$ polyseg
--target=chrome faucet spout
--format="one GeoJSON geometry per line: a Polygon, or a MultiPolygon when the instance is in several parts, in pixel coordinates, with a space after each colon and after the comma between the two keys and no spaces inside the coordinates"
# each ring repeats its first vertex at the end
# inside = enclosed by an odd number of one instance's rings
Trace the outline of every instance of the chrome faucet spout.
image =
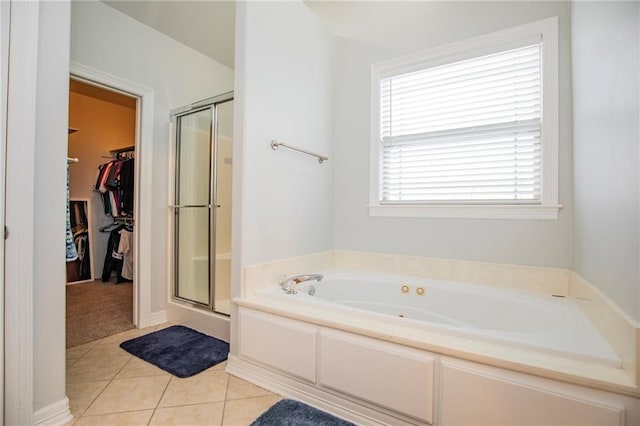
{"type": "Polygon", "coordinates": [[[303,275],[299,275],[288,278],[285,277],[285,279],[279,283],[280,287],[288,294],[297,294],[296,286],[302,282],[315,280],[316,281],[320,281],[324,278],[322,274],[305,274],[303,275]]]}

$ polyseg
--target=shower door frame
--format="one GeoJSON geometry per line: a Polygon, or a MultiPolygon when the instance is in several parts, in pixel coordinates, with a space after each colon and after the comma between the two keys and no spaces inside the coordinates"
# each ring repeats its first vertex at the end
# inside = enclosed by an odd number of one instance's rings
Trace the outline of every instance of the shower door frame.
{"type": "Polygon", "coordinates": [[[234,92],[230,91],[171,111],[172,132],[174,137],[171,148],[173,160],[173,169],[170,174],[173,181],[170,186],[173,190],[170,199],[172,203],[170,207],[172,211],[172,248],[173,253],[171,257],[173,282],[171,300],[228,317],[228,313],[215,311],[215,285],[216,263],[216,223],[217,199],[217,167],[216,163],[218,143],[217,105],[234,100],[234,92]],[[180,193],[179,186],[180,180],[178,171],[180,155],[179,146],[181,142],[180,129],[178,125],[178,118],[206,110],[211,109],[210,145],[209,158],[210,163],[209,198],[208,205],[180,206],[179,201],[180,193]],[[178,209],[191,207],[208,207],[209,213],[208,258],[209,265],[208,274],[209,297],[207,304],[184,298],[178,295],[179,285],[179,249],[178,244],[179,226],[178,209]]]}

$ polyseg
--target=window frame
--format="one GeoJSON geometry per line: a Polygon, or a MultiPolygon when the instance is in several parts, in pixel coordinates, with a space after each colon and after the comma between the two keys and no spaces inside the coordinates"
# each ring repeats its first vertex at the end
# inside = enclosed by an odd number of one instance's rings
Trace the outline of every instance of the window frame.
{"type": "Polygon", "coordinates": [[[370,139],[369,215],[374,216],[399,217],[418,217],[556,220],[561,207],[558,203],[558,98],[558,18],[554,17],[528,24],[424,51],[371,65],[370,93],[371,97],[370,126],[370,139]],[[531,204],[510,204],[466,201],[458,202],[380,202],[380,187],[381,142],[380,133],[380,84],[382,78],[469,59],[515,48],[539,38],[542,39],[541,59],[542,63],[541,143],[542,155],[541,198],[539,203],[531,204]]]}

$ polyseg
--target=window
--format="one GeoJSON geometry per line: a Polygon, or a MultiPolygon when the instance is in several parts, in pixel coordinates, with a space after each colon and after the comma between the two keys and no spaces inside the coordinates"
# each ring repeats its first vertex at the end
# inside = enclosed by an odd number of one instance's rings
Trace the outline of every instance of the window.
{"type": "Polygon", "coordinates": [[[555,18],[412,56],[372,66],[372,193],[370,210],[373,215],[557,219],[557,61],[556,22],[555,18]]]}

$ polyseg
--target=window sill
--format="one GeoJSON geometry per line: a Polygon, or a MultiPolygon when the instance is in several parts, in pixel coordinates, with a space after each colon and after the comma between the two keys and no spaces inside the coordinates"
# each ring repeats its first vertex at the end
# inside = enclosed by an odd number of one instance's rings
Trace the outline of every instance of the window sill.
{"type": "Polygon", "coordinates": [[[438,218],[461,218],[484,219],[503,219],[526,220],[557,220],[561,205],[542,206],[538,205],[380,205],[368,205],[370,216],[379,217],[415,217],[438,218]]]}

